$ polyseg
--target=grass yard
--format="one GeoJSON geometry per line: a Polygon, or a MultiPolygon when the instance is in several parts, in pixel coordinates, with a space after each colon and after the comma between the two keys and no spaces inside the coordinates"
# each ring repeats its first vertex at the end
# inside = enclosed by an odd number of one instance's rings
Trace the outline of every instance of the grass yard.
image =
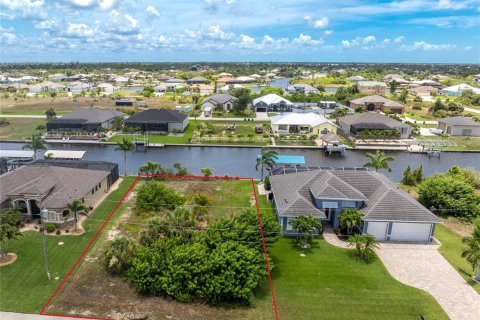
{"type": "Polygon", "coordinates": [[[6,118],[10,124],[5,126],[0,127],[0,140],[22,140],[29,139],[32,134],[38,133],[37,129],[36,131],[37,126],[46,124],[46,119],[19,118],[6,118]]]}
{"type": "Polygon", "coordinates": [[[437,224],[435,231],[435,237],[440,241],[441,245],[439,251],[467,282],[480,294],[480,284],[472,280],[471,275],[472,277],[473,271],[471,265],[463,258],[461,256],[463,250],[467,248],[465,244],[462,243],[462,237],[456,233],[450,230],[442,224],[437,224]]]}
{"type": "Polygon", "coordinates": [[[251,112],[248,114],[241,113],[237,112],[213,112],[212,114],[212,118],[255,118],[256,116],[255,112],[251,112]]]}
{"type": "Polygon", "coordinates": [[[312,140],[297,140],[293,141],[287,140],[280,140],[277,138],[275,139],[275,143],[276,145],[285,146],[316,146],[317,144],[312,140]]]}
{"type": "MultiPolygon", "coordinates": [[[[300,319],[304,320],[341,319],[420,319],[420,315],[427,319],[449,319],[442,309],[428,293],[402,284],[393,279],[379,259],[368,264],[354,259],[349,250],[337,248],[328,244],[323,240],[317,240],[312,248],[305,250],[298,247],[295,239],[283,238],[271,249],[271,254],[275,267],[273,274],[273,281],[279,312],[280,319],[300,319]],[[306,257],[301,257],[299,253],[304,253],[306,257]]],[[[268,319],[259,315],[259,319],[268,319]]]]}
{"type": "Polygon", "coordinates": [[[117,190],[113,191],[90,215],[91,220],[87,219],[84,225],[86,232],[79,236],[47,236],[47,249],[52,280],[48,280],[45,274],[41,234],[37,232],[25,232],[22,239],[11,242],[10,250],[19,256],[13,264],[0,268],[0,292],[3,293],[0,300],[0,310],[27,313],[38,313],[89,242],[90,240],[124,194],[135,178],[127,177],[121,182],[117,190]],[[63,242],[62,246],[57,244],[63,242]]]}
{"type": "MultiPolygon", "coordinates": [[[[153,135],[149,135],[148,138],[150,143],[176,144],[188,144],[191,137],[192,137],[195,130],[199,123],[199,121],[189,121],[189,124],[186,129],[182,136],[153,135]]],[[[135,139],[136,135],[132,134],[119,134],[112,137],[107,141],[112,142],[121,142],[123,138],[127,138],[133,140],[135,139]]],[[[138,137],[143,138],[143,136],[141,135],[138,137]]]]}
{"type": "Polygon", "coordinates": [[[438,119],[434,117],[434,116],[429,113],[428,114],[428,109],[424,108],[426,109],[418,110],[413,110],[415,111],[405,113],[405,116],[412,119],[419,121],[435,121],[438,119]]]}
{"type": "Polygon", "coordinates": [[[457,151],[480,151],[480,137],[474,137],[452,136],[445,137],[433,136],[427,136],[429,137],[425,137],[429,140],[440,140],[451,141],[456,143],[456,146],[448,147],[447,146],[446,150],[457,151]]]}

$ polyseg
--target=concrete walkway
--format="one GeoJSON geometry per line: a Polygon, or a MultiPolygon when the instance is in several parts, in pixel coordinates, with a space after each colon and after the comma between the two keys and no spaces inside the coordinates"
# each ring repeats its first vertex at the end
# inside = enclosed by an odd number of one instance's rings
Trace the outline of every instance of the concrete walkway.
{"type": "MultiPolygon", "coordinates": [[[[377,254],[391,275],[400,282],[426,291],[432,295],[452,320],[476,320],[480,319],[480,295],[469,285],[437,250],[440,245],[419,244],[381,243],[379,251],[377,249],[377,254]]],[[[346,248],[347,246],[345,242],[340,240],[331,230],[326,230],[324,237],[327,242],[337,247],[346,248]]]]}
{"type": "Polygon", "coordinates": [[[476,113],[480,114],[480,110],[475,109],[466,107],[465,106],[464,111],[469,112],[476,113]]]}

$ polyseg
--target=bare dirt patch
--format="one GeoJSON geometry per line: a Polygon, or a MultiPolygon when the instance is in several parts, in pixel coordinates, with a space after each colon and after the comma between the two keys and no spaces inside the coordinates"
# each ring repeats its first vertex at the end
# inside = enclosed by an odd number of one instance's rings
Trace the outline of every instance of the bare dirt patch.
{"type": "Polygon", "coordinates": [[[463,237],[470,237],[473,231],[473,227],[472,224],[462,221],[452,217],[450,217],[443,220],[443,224],[449,229],[454,232],[463,237]]]}
{"type": "Polygon", "coordinates": [[[6,266],[11,264],[15,262],[17,258],[17,255],[15,253],[9,252],[7,255],[6,259],[2,258],[0,260],[0,267],[6,266]]]}

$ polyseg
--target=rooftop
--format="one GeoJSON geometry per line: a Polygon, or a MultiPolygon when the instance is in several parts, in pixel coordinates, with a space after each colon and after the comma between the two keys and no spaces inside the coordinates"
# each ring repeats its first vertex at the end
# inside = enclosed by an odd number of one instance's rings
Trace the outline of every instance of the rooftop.
{"type": "Polygon", "coordinates": [[[480,127],[480,123],[475,122],[471,120],[461,116],[456,116],[458,117],[452,117],[440,119],[439,118],[438,122],[445,123],[450,125],[454,125],[473,126],[480,127]]]}
{"type": "Polygon", "coordinates": [[[329,123],[335,125],[334,123],[320,115],[315,113],[285,113],[283,114],[277,115],[270,118],[272,124],[279,125],[308,125],[314,127],[323,123],[329,123]]]}
{"type": "Polygon", "coordinates": [[[132,123],[142,122],[147,123],[154,123],[159,121],[164,122],[183,122],[187,117],[187,115],[181,113],[175,110],[159,109],[150,109],[137,113],[125,120],[125,124],[132,123]]]}

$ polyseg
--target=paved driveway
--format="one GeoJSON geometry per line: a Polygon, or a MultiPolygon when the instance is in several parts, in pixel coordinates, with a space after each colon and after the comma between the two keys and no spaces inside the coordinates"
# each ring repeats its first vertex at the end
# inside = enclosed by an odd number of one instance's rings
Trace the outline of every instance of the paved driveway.
{"type": "Polygon", "coordinates": [[[399,281],[405,284],[422,289],[430,293],[438,302],[452,320],[480,320],[480,296],[458,273],[437,250],[438,246],[434,245],[406,244],[382,243],[380,249],[377,253],[391,275],[399,281]]]}

